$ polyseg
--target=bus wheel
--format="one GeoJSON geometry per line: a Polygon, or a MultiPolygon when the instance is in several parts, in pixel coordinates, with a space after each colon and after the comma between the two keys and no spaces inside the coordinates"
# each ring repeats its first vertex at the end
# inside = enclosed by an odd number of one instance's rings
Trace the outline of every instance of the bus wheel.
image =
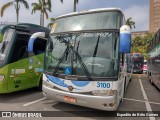
{"type": "Polygon", "coordinates": [[[124,93],[126,90],[126,79],[125,77],[124,88],[124,93]]]}
{"type": "Polygon", "coordinates": [[[122,97],[120,101],[120,104],[123,100],[126,89],[125,85],[126,87],[126,77],[125,79],[123,91],[122,97]]]}
{"type": "Polygon", "coordinates": [[[148,76],[149,76],[150,83],[153,85],[154,84],[151,76],[151,74],[150,72],[148,76]]]}
{"type": "Polygon", "coordinates": [[[150,82],[153,86],[154,85],[153,81],[150,76],[150,82]]]}
{"type": "Polygon", "coordinates": [[[130,83],[132,80],[132,75],[129,81],[130,83]]]}
{"type": "Polygon", "coordinates": [[[123,97],[121,98],[119,103],[122,103],[123,101],[123,97]]]}
{"type": "Polygon", "coordinates": [[[39,82],[39,84],[37,88],[38,90],[42,91],[42,77],[39,82]]]}

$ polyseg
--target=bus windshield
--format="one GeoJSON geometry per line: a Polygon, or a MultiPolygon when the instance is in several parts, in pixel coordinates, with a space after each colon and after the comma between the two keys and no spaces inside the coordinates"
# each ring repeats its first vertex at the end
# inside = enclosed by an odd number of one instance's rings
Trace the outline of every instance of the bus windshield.
{"type": "Polygon", "coordinates": [[[142,75],[143,71],[144,61],[144,56],[140,53],[133,53],[132,56],[133,54],[132,58],[133,66],[133,72],[136,73],[141,73],[142,75]]]}
{"type": "Polygon", "coordinates": [[[0,64],[4,64],[5,59],[8,51],[9,51],[10,45],[11,40],[13,36],[15,30],[11,29],[7,29],[4,34],[3,37],[2,43],[0,45],[0,64]]]}
{"type": "Polygon", "coordinates": [[[56,33],[72,31],[90,30],[107,29],[119,29],[121,25],[121,23],[122,13],[121,13],[117,11],[109,11],[107,12],[103,12],[99,13],[99,12],[92,14],[83,14],[67,17],[60,18],[55,21],[55,26],[56,24],[55,30],[54,32],[56,33]]]}
{"type": "Polygon", "coordinates": [[[139,61],[133,61],[134,67],[132,68],[136,69],[144,67],[143,66],[143,61],[141,60],[137,60],[139,61]]]}
{"type": "Polygon", "coordinates": [[[116,32],[104,32],[100,33],[93,32],[89,33],[73,33],[67,34],[51,35],[51,39],[50,42],[47,47],[46,58],[46,70],[57,74],[64,74],[81,76],[85,76],[89,75],[93,77],[117,77],[118,73],[118,42],[119,34],[116,32]],[[66,73],[66,68],[68,68],[69,66],[72,70],[71,73],[66,73]]]}
{"type": "Polygon", "coordinates": [[[147,65],[147,61],[145,59],[144,61],[144,65],[147,65]]]}

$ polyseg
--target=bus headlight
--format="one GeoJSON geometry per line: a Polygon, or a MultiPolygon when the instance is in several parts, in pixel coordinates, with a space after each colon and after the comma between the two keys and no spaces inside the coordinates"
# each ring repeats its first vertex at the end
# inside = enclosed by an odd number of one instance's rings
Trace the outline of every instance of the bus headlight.
{"type": "Polygon", "coordinates": [[[4,79],[4,75],[0,75],[0,81],[1,83],[4,79]]]}
{"type": "Polygon", "coordinates": [[[92,95],[99,96],[115,96],[117,94],[117,90],[95,90],[91,92],[94,94],[92,95]]]}

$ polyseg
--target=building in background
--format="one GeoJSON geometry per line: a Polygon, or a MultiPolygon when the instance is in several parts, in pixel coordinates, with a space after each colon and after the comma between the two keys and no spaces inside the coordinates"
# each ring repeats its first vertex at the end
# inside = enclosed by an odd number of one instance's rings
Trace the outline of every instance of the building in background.
{"type": "Polygon", "coordinates": [[[157,32],[160,27],[160,0],[150,0],[150,15],[149,22],[150,20],[149,27],[149,31],[150,33],[154,33],[157,32]]]}
{"type": "Polygon", "coordinates": [[[144,36],[148,34],[148,31],[134,31],[136,32],[131,32],[132,39],[138,36],[144,37],[144,36]]]}

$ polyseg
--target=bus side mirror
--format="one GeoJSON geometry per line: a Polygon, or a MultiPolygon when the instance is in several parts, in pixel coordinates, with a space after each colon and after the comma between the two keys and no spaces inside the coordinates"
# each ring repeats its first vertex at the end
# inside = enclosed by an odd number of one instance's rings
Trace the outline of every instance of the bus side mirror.
{"type": "Polygon", "coordinates": [[[37,32],[33,34],[30,38],[28,44],[28,49],[27,50],[29,54],[29,56],[31,56],[35,55],[33,51],[33,48],[36,38],[41,37],[45,38],[43,37],[45,37],[45,32],[37,32]]]}
{"type": "Polygon", "coordinates": [[[126,25],[123,25],[120,29],[120,53],[130,53],[131,45],[131,36],[130,27],[126,25]]]}

